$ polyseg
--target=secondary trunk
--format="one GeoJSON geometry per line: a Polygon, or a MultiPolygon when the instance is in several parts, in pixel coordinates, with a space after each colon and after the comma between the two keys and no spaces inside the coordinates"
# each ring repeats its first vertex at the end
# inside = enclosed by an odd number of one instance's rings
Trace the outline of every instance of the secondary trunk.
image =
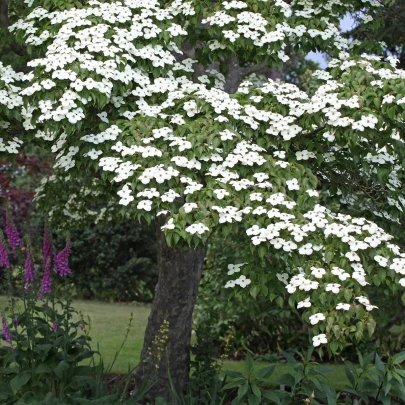
{"type": "Polygon", "coordinates": [[[189,373],[190,351],[190,343],[192,327],[192,316],[196,300],[199,284],[201,277],[206,249],[172,249],[167,246],[164,234],[160,229],[161,221],[157,220],[158,270],[158,281],[150,315],[145,333],[145,338],[141,356],[141,360],[135,372],[136,387],[140,387],[141,383],[147,379],[153,378],[156,382],[147,395],[147,399],[153,404],[156,397],[170,398],[169,374],[176,392],[181,393],[185,387],[189,373]]]}

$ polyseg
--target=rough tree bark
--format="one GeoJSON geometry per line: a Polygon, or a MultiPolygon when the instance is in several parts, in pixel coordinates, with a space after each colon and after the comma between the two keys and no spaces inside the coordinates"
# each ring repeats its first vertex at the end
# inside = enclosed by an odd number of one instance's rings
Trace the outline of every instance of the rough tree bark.
{"type": "Polygon", "coordinates": [[[170,398],[170,389],[168,377],[169,371],[176,392],[180,394],[183,390],[188,379],[190,359],[190,344],[192,328],[192,317],[202,272],[206,249],[173,249],[168,247],[163,233],[160,228],[164,224],[164,220],[158,219],[156,226],[158,257],[158,283],[155,290],[155,295],[145,334],[145,338],[141,356],[141,361],[135,372],[136,387],[140,387],[143,381],[153,378],[155,382],[146,399],[154,403],[154,399],[158,397],[170,398]],[[166,342],[155,342],[156,337],[160,337],[159,330],[168,321],[168,330],[166,342]],[[159,347],[163,347],[163,352],[159,353],[159,347]]]}

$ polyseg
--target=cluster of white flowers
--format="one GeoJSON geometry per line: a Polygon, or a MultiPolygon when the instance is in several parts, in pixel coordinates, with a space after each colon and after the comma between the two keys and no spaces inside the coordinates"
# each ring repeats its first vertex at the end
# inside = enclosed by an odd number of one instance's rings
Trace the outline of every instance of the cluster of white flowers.
{"type": "MultiPolygon", "coordinates": [[[[223,48],[227,42],[235,43],[248,39],[255,48],[266,49],[269,44],[278,44],[277,57],[283,61],[290,59],[283,50],[287,47],[288,40],[292,42],[299,38],[310,40],[314,38],[325,41],[325,45],[329,46],[331,53],[347,49],[352,46],[340,33],[337,27],[335,15],[333,8],[337,6],[337,2],[323,4],[316,6],[311,2],[306,2],[297,1],[289,4],[280,0],[275,0],[272,5],[283,17],[282,23],[264,18],[262,14],[266,5],[259,3],[255,3],[255,8],[248,2],[240,1],[222,2],[220,10],[212,11],[207,7],[205,19],[201,23],[220,28],[218,32],[222,37],[221,41],[210,45],[211,49],[223,48]],[[314,29],[313,19],[321,20],[324,26],[314,29]]],[[[339,7],[349,7],[345,3],[339,2],[339,7]]]]}
{"type": "Polygon", "coordinates": [[[139,86],[131,94],[139,96],[139,109],[144,112],[151,110],[142,97],[156,93],[162,93],[173,89],[173,76],[158,78],[153,84],[147,75],[137,66],[145,63],[154,68],[177,64],[170,48],[146,43],[140,46],[139,38],[147,39],[168,36],[173,39],[187,33],[184,29],[172,21],[173,16],[181,12],[192,14],[188,3],[177,4],[165,9],[159,8],[158,2],[137,2],[128,0],[121,2],[105,3],[91,0],[85,8],[50,12],[40,7],[35,8],[24,20],[20,20],[10,27],[11,31],[24,31],[26,43],[39,47],[47,42],[45,57],[28,62],[30,66],[41,70],[46,80],[36,80],[36,75],[30,74],[25,77],[33,83],[20,94],[29,97],[60,85],[61,80],[66,90],[59,99],[47,100],[38,105],[42,114],[39,120],[44,121],[50,120],[59,121],[67,119],[72,125],[86,118],[83,112],[89,102],[97,103],[97,99],[108,100],[115,106],[123,103],[112,92],[115,84],[135,84],[139,86]],[[42,29],[44,21],[56,28],[51,31],[42,29]],[[72,66],[81,66],[78,71],[72,66]],[[97,55],[103,55],[102,61],[97,55]],[[60,30],[55,29],[62,24],[60,30]],[[99,22],[100,17],[104,23],[99,22]]]}
{"type": "MultiPolygon", "coordinates": [[[[10,110],[19,111],[23,104],[23,100],[20,94],[20,90],[19,83],[22,79],[22,74],[14,72],[14,70],[9,66],[4,66],[0,61],[0,130],[2,134],[6,134],[6,129],[10,127],[12,120],[10,114],[10,110]]],[[[5,152],[9,154],[18,154],[23,142],[19,139],[15,137],[8,139],[1,137],[0,140],[0,152],[5,152]]]]}

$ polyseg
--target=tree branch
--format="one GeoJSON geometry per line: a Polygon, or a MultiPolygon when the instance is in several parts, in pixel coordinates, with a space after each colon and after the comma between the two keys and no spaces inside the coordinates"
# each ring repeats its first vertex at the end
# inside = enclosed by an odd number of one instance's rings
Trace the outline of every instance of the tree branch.
{"type": "Polygon", "coordinates": [[[391,327],[395,325],[405,317],[405,308],[403,308],[386,324],[380,328],[380,332],[384,332],[388,331],[391,327]]]}
{"type": "Polygon", "coordinates": [[[234,54],[225,60],[226,70],[226,80],[224,88],[225,92],[231,94],[236,92],[239,86],[243,79],[243,70],[240,66],[237,58],[234,54]]]}
{"type": "Polygon", "coordinates": [[[237,58],[233,55],[226,60],[226,71],[227,71],[225,87],[225,91],[231,94],[236,92],[239,86],[244,79],[251,74],[255,73],[259,74],[263,74],[266,78],[270,78],[274,80],[282,78],[282,73],[275,69],[270,66],[268,62],[264,62],[254,65],[247,66],[245,67],[241,67],[237,58]]]}
{"type": "Polygon", "coordinates": [[[8,14],[8,6],[9,0],[3,0],[1,1],[0,2],[0,27],[4,28],[8,28],[10,24],[8,14]]]}

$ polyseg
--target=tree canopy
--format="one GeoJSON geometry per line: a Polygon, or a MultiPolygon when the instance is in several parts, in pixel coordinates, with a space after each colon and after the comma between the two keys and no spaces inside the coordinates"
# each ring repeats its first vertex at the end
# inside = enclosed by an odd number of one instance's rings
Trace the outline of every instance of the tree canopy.
{"type": "Polygon", "coordinates": [[[291,295],[290,303],[303,309],[303,318],[313,325],[315,347],[330,341],[329,350],[338,351],[348,339],[361,339],[365,330],[372,334],[375,325],[370,312],[376,306],[367,299],[365,288],[370,282],[396,291],[405,284],[405,256],[391,241],[392,237],[370,219],[381,217],[395,224],[401,221],[404,204],[403,180],[405,97],[405,71],[396,68],[397,59],[382,60],[378,43],[366,55],[359,44],[344,39],[337,27],[340,18],[348,12],[372,13],[380,4],[376,1],[313,0],[271,1],[160,1],[126,0],[111,2],[91,1],[28,1],[24,16],[8,28],[32,56],[27,74],[17,73],[9,66],[0,65],[0,123],[3,135],[0,150],[9,156],[22,150],[25,143],[35,143],[51,150],[56,155],[53,175],[42,184],[36,197],[39,205],[48,208],[50,217],[56,222],[98,220],[118,214],[149,221],[158,216],[165,219],[163,227],[169,247],[204,246],[212,232],[227,237],[242,227],[246,234],[246,259],[244,264],[229,264],[227,288],[248,289],[253,296],[275,294],[284,287],[291,295]],[[295,52],[306,52],[319,49],[332,57],[326,70],[313,72],[310,94],[289,83],[260,79],[260,75],[286,60],[295,52]],[[368,219],[339,212],[342,201],[368,219]]]}

